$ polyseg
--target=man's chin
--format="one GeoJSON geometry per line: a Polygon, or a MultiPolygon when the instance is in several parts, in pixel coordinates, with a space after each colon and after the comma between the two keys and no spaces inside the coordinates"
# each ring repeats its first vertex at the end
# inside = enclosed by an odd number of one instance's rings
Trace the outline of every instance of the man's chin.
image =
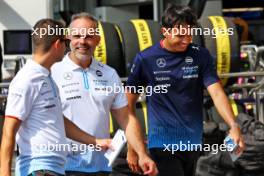
{"type": "Polygon", "coordinates": [[[76,57],[78,60],[85,61],[89,60],[91,57],[90,55],[86,54],[76,54],[76,57]]]}
{"type": "Polygon", "coordinates": [[[178,47],[179,51],[186,51],[188,47],[188,45],[179,45],[178,47]]]}
{"type": "Polygon", "coordinates": [[[177,52],[185,52],[187,49],[187,47],[179,47],[175,50],[177,50],[177,52]]]}

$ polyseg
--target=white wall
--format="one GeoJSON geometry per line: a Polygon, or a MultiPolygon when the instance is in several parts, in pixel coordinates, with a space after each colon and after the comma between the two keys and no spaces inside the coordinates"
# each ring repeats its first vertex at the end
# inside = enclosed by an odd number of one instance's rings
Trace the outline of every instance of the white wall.
{"type": "MultiPolygon", "coordinates": [[[[52,0],[0,0],[0,41],[3,49],[3,30],[10,29],[31,29],[37,21],[41,19],[42,18],[51,18],[53,17],[53,13],[52,0]]],[[[11,59],[17,57],[17,55],[4,55],[4,59],[11,59]]]]}

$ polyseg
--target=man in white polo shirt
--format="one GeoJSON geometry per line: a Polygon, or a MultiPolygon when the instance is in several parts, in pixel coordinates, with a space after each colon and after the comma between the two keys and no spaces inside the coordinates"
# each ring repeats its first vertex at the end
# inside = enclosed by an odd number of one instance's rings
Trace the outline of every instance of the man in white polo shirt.
{"type": "Polygon", "coordinates": [[[47,176],[56,176],[65,174],[65,169],[66,155],[70,149],[69,145],[66,141],[66,136],[82,143],[89,144],[93,144],[97,147],[107,148],[110,144],[110,139],[96,139],[92,136],[87,134],[81,130],[66,118],[63,118],[60,99],[57,86],[50,75],[50,68],[55,62],[60,61],[64,54],[65,48],[65,39],[63,33],[55,33],[54,35],[44,34],[39,31],[50,28],[57,29],[62,29],[63,25],[59,22],[49,19],[42,19],[34,27],[34,33],[32,33],[33,45],[33,60],[29,60],[23,68],[17,74],[10,84],[4,123],[1,150],[1,176],[11,176],[11,165],[15,142],[15,136],[19,149],[19,155],[16,162],[16,176],[36,175],[47,176]]]}
{"type": "MultiPolygon", "coordinates": [[[[115,88],[123,89],[119,76],[114,69],[95,60],[93,56],[95,48],[100,41],[100,37],[97,32],[97,21],[90,15],[86,13],[81,13],[73,16],[70,26],[70,35],[69,35],[71,51],[64,57],[63,61],[55,64],[52,68],[52,76],[59,87],[64,115],[79,126],[82,130],[99,138],[109,138],[109,117],[111,112],[119,124],[125,131],[128,141],[131,145],[138,152],[139,158],[139,164],[143,172],[150,175],[156,175],[157,171],[155,163],[151,160],[146,152],[139,123],[136,119],[128,115],[127,100],[124,92],[117,92],[111,91],[115,88]],[[95,31],[93,34],[91,31],[95,31]]],[[[104,152],[92,151],[88,151],[84,154],[76,153],[71,153],[68,157],[68,161],[66,165],[66,175],[72,176],[91,175],[108,175],[111,170],[107,165],[107,161],[104,156],[104,152]]],[[[74,144],[76,141],[70,141],[74,144]]]]}

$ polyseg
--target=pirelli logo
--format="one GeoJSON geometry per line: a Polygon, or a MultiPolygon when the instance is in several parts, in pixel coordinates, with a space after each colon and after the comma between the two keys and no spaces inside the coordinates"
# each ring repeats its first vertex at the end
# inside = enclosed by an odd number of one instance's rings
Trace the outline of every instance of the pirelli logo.
{"type": "Polygon", "coordinates": [[[138,38],[140,51],[141,51],[151,46],[152,46],[152,42],[151,33],[148,25],[146,21],[144,20],[131,20],[131,21],[135,28],[138,38]]]}
{"type": "MultiPolygon", "coordinates": [[[[229,37],[227,33],[227,25],[223,17],[219,16],[210,16],[209,18],[211,22],[216,33],[216,43],[217,49],[216,47],[217,53],[217,73],[220,74],[224,73],[228,73],[230,72],[231,62],[231,52],[230,41],[229,37]]],[[[223,86],[224,86],[227,84],[228,78],[225,78],[221,79],[223,86]]]]}
{"type": "Polygon", "coordinates": [[[100,62],[104,63],[105,65],[107,62],[107,55],[106,51],[107,53],[106,45],[105,36],[103,28],[101,22],[100,23],[99,21],[98,26],[100,33],[100,37],[101,37],[100,41],[95,50],[94,55],[96,59],[100,62]]]}

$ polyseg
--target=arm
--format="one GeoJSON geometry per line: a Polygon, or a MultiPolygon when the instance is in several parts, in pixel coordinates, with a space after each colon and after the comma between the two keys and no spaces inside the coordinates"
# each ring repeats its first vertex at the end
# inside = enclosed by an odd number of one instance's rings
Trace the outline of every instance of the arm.
{"type": "Polygon", "coordinates": [[[11,167],[13,154],[14,150],[15,142],[15,137],[18,130],[21,124],[21,121],[18,119],[12,118],[8,118],[8,116],[5,120],[3,128],[2,142],[1,147],[1,173],[0,175],[3,176],[11,176],[11,167]]]}
{"type": "MultiPolygon", "coordinates": [[[[135,115],[128,113],[128,107],[118,109],[114,110],[111,111],[113,115],[116,119],[123,130],[124,128],[128,141],[128,149],[136,155],[136,153],[138,157],[138,161],[139,165],[144,172],[144,174],[155,175],[158,173],[155,163],[151,160],[147,153],[144,143],[143,135],[142,134],[140,125],[135,115]],[[137,150],[135,154],[134,149],[137,148],[137,150]]],[[[138,95],[134,94],[129,94],[130,93],[127,94],[128,100],[133,97],[134,100],[137,101],[138,95]]],[[[133,171],[140,172],[140,168],[138,168],[137,163],[135,166],[131,168],[133,171]]]]}
{"type": "Polygon", "coordinates": [[[239,144],[240,150],[239,148],[239,152],[243,150],[245,146],[244,145],[243,139],[241,135],[240,129],[235,120],[234,114],[231,107],[229,103],[229,101],[220,83],[218,82],[219,83],[215,83],[207,87],[207,89],[219,113],[226,123],[229,125],[230,129],[230,135],[234,141],[235,143],[239,144]]]}
{"type": "Polygon", "coordinates": [[[117,109],[111,110],[111,112],[116,119],[118,123],[125,132],[128,142],[133,148],[137,148],[137,151],[138,155],[142,155],[146,154],[146,151],[145,146],[143,142],[144,141],[143,138],[140,125],[138,121],[135,117],[136,116],[126,115],[128,114],[128,110],[127,106],[119,109],[117,109]]]}
{"type": "Polygon", "coordinates": [[[89,145],[90,144],[98,145],[104,150],[110,147],[111,139],[97,139],[89,134],[88,134],[83,131],[72,122],[65,117],[64,118],[64,122],[66,134],[67,137],[74,140],[79,142],[82,143],[89,145]]]}
{"type": "MultiPolygon", "coordinates": [[[[128,151],[127,152],[127,161],[129,166],[133,172],[140,173],[140,167],[138,165],[138,157],[137,153],[133,149],[129,143],[127,146],[128,151]]],[[[136,118],[136,114],[135,109],[136,111],[136,103],[139,97],[139,95],[137,94],[127,93],[128,102],[129,116],[133,116],[131,117],[136,118]]]]}

